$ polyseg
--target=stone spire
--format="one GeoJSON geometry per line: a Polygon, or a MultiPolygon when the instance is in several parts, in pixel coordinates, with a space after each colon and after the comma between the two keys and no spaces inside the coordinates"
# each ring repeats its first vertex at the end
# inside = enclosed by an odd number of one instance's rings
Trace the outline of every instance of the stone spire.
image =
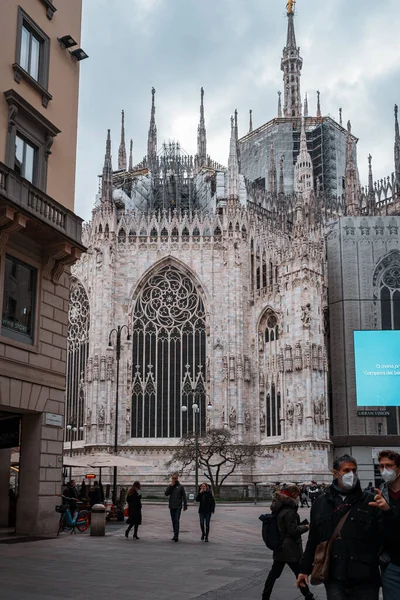
{"type": "Polygon", "coordinates": [[[252,110],[250,108],[249,113],[249,132],[250,134],[253,130],[252,114],[252,110]]]}
{"type": "Polygon", "coordinates": [[[129,171],[132,171],[133,169],[133,141],[131,138],[130,142],[130,146],[129,163],[129,171]]]}
{"type": "Polygon", "coordinates": [[[155,89],[153,86],[152,91],[152,97],[151,116],[149,129],[148,136],[148,160],[150,169],[154,168],[156,160],[157,152],[157,129],[155,121],[155,89]]]}
{"type": "Polygon", "coordinates": [[[127,164],[126,156],[125,137],[124,115],[124,111],[122,109],[121,116],[121,137],[120,144],[118,152],[118,170],[126,170],[127,164]]]}
{"type": "Polygon", "coordinates": [[[343,125],[342,118],[342,108],[339,108],[339,123],[341,127],[343,125]]]}
{"type": "Polygon", "coordinates": [[[284,158],[285,157],[281,156],[280,161],[280,175],[279,190],[279,194],[282,195],[284,194],[284,158]]]}
{"type": "Polygon", "coordinates": [[[395,176],[398,188],[400,191],[400,134],[398,116],[398,105],[395,105],[394,109],[395,119],[395,137],[394,150],[395,172],[395,176]]]}
{"type": "Polygon", "coordinates": [[[317,117],[320,118],[321,118],[322,114],[321,113],[320,94],[320,91],[317,91],[317,117]]]}
{"type": "Polygon", "coordinates": [[[282,106],[281,97],[281,93],[282,92],[278,91],[278,118],[282,118],[282,106]]]}
{"type": "Polygon", "coordinates": [[[268,176],[269,180],[269,191],[274,198],[277,194],[277,173],[275,161],[274,146],[271,142],[270,153],[270,160],[268,176]]]}
{"type": "Polygon", "coordinates": [[[239,169],[240,171],[240,151],[239,144],[238,125],[238,113],[237,109],[235,109],[234,116],[235,140],[236,138],[236,150],[238,163],[239,169]]]}
{"type": "Polygon", "coordinates": [[[237,147],[236,130],[234,118],[232,115],[231,120],[231,128],[230,147],[230,151],[228,161],[228,199],[238,200],[239,196],[239,166],[237,152],[237,147]]]}
{"type": "Polygon", "coordinates": [[[345,196],[346,214],[350,216],[355,216],[359,214],[359,204],[357,180],[357,171],[353,154],[353,142],[351,132],[351,124],[348,120],[347,127],[347,143],[346,158],[345,181],[345,196]]]}
{"type": "Polygon", "coordinates": [[[305,120],[303,116],[301,126],[300,149],[299,155],[298,153],[295,169],[296,179],[296,191],[303,194],[312,192],[313,188],[313,168],[310,154],[308,152],[305,128],[305,120]]]}
{"type": "Polygon", "coordinates": [[[289,2],[287,15],[288,19],[287,41],[283,52],[283,56],[281,60],[281,70],[283,71],[284,89],[284,117],[297,117],[301,116],[301,103],[300,80],[303,61],[300,55],[300,50],[296,44],[296,40],[294,24],[293,2],[289,2]]]}
{"type": "Polygon", "coordinates": [[[111,144],[110,129],[108,129],[107,132],[106,150],[104,163],[102,177],[102,191],[101,198],[103,204],[111,204],[112,200],[112,193],[113,189],[112,180],[112,171],[111,148],[111,144]]]}
{"type": "Polygon", "coordinates": [[[369,214],[374,216],[375,212],[375,195],[373,178],[372,165],[372,158],[371,154],[369,154],[368,159],[368,194],[369,214]]]}
{"type": "Polygon", "coordinates": [[[201,91],[200,118],[197,133],[197,146],[198,166],[201,167],[205,165],[207,161],[207,146],[206,133],[204,113],[204,101],[203,103],[204,95],[204,91],[202,86],[201,91]]]}
{"type": "Polygon", "coordinates": [[[305,94],[304,107],[303,116],[306,117],[308,117],[308,100],[307,93],[305,94]]]}

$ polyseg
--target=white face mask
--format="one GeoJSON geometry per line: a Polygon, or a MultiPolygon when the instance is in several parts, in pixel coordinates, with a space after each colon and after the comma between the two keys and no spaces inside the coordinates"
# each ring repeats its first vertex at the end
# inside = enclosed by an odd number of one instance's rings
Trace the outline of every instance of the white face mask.
{"type": "Polygon", "coordinates": [[[397,478],[397,474],[395,470],[389,469],[384,468],[381,474],[382,479],[387,483],[390,483],[394,482],[397,478]]]}
{"type": "Polygon", "coordinates": [[[356,486],[358,479],[357,475],[352,472],[342,474],[341,479],[342,485],[345,490],[350,490],[354,488],[356,486]]]}

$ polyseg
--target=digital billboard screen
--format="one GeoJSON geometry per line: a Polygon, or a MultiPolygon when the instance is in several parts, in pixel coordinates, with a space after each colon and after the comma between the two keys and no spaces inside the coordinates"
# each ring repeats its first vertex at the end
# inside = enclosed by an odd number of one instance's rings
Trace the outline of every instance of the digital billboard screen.
{"type": "Polygon", "coordinates": [[[354,331],[354,343],[356,387],[357,406],[387,407],[400,405],[400,330],[369,331],[354,331]]]}

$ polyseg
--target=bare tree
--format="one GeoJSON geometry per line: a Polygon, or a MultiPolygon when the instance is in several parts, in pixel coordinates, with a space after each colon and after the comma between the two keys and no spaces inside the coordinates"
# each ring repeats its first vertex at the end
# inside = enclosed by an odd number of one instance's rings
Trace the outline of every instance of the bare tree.
{"type": "MultiPolygon", "coordinates": [[[[227,479],[239,466],[251,464],[257,456],[263,455],[263,448],[257,443],[243,444],[234,443],[234,437],[229,429],[210,429],[205,435],[198,438],[198,468],[203,471],[210,483],[215,497],[219,497],[221,488],[227,479]]],[[[167,468],[174,467],[182,474],[192,472],[195,467],[196,455],[196,442],[194,434],[189,434],[182,438],[179,444],[174,451],[172,457],[167,463],[167,468]]]]}

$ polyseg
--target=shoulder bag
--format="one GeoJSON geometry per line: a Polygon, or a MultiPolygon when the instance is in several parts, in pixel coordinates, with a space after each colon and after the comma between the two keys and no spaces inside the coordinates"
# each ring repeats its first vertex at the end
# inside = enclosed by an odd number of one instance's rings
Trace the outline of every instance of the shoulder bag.
{"type": "Polygon", "coordinates": [[[341,518],[336,527],[331,538],[327,541],[322,542],[317,546],[315,551],[313,567],[310,578],[310,583],[315,586],[325,583],[329,577],[329,570],[330,558],[333,544],[340,535],[343,526],[351,510],[351,507],[345,515],[341,518]]]}

